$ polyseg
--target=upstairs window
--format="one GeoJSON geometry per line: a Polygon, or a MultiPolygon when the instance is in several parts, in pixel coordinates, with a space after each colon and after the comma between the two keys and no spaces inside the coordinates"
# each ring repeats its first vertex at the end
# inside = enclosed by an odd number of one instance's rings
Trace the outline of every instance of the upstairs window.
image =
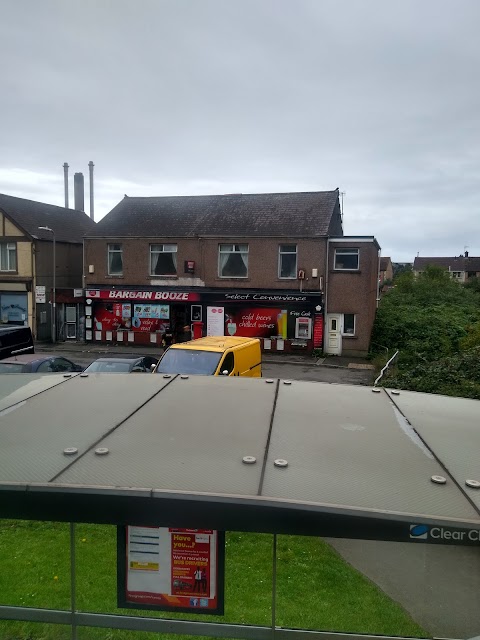
{"type": "Polygon", "coordinates": [[[177,244],[155,244],[150,246],[150,275],[177,275],[177,244]]]}
{"type": "Polygon", "coordinates": [[[286,279],[295,279],[297,276],[297,245],[279,245],[279,278],[286,279]]]}
{"type": "Polygon", "coordinates": [[[336,248],[335,251],[335,270],[358,270],[359,266],[359,248],[336,248]]]}
{"type": "Polygon", "coordinates": [[[0,271],[5,272],[12,271],[16,272],[17,268],[17,254],[16,243],[0,243],[0,271]]]}
{"type": "Polygon", "coordinates": [[[248,255],[249,249],[248,244],[219,244],[219,276],[223,278],[244,278],[248,277],[248,255]]]}
{"type": "Polygon", "coordinates": [[[121,244],[108,244],[108,275],[123,275],[123,252],[121,244]]]}

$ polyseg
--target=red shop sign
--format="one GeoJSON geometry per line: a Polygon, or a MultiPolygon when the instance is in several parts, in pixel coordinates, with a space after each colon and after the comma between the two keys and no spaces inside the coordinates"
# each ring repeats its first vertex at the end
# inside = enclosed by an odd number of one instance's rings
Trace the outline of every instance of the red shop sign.
{"type": "Polygon", "coordinates": [[[98,290],[86,289],[86,298],[106,300],[138,300],[157,301],[180,302],[196,302],[200,300],[200,296],[198,293],[188,292],[164,291],[159,290],[153,291],[129,290],[98,290]]]}

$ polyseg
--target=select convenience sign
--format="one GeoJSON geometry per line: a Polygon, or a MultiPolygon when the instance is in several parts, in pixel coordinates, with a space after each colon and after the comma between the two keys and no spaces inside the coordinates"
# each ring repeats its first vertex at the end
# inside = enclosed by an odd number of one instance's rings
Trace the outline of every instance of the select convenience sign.
{"type": "Polygon", "coordinates": [[[224,533],[211,530],[205,530],[128,526],[118,528],[118,606],[122,607],[216,614],[223,614],[224,600],[224,533]]]}

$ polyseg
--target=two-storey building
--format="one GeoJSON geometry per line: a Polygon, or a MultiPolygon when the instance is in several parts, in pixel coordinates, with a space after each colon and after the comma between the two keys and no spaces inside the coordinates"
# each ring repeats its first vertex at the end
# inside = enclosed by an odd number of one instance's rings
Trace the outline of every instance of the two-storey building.
{"type": "Polygon", "coordinates": [[[78,339],[84,301],[82,286],[83,235],[96,224],[83,212],[16,197],[0,194],[0,323],[26,325],[30,326],[35,337],[41,340],[52,339],[52,310],[53,274],[55,270],[56,297],[56,339],[78,339]],[[55,262],[53,258],[53,242],[55,238],[55,262]],[[38,227],[47,227],[47,231],[38,227]]]}
{"type": "Polygon", "coordinates": [[[333,352],[367,353],[376,308],[379,246],[373,237],[344,238],[338,194],[336,190],[327,192],[171,197],[125,198],[87,234],[85,241],[86,339],[92,341],[159,345],[167,328],[180,335],[185,324],[194,325],[195,334],[253,336],[261,338],[264,350],[281,351],[308,350],[324,347],[324,319],[327,312],[329,320],[325,348],[333,352]]]}

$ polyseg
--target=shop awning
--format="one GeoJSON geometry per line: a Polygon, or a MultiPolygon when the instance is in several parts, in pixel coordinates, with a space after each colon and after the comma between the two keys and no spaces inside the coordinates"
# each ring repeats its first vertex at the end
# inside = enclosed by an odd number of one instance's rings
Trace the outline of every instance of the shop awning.
{"type": "Polygon", "coordinates": [[[117,374],[81,374],[68,377],[56,376],[0,376],[0,517],[242,530],[388,540],[421,540],[431,526],[440,532],[431,542],[480,544],[480,491],[474,481],[480,481],[480,401],[343,385],[260,379],[117,374]],[[451,530],[460,534],[449,539],[451,530]]]}

